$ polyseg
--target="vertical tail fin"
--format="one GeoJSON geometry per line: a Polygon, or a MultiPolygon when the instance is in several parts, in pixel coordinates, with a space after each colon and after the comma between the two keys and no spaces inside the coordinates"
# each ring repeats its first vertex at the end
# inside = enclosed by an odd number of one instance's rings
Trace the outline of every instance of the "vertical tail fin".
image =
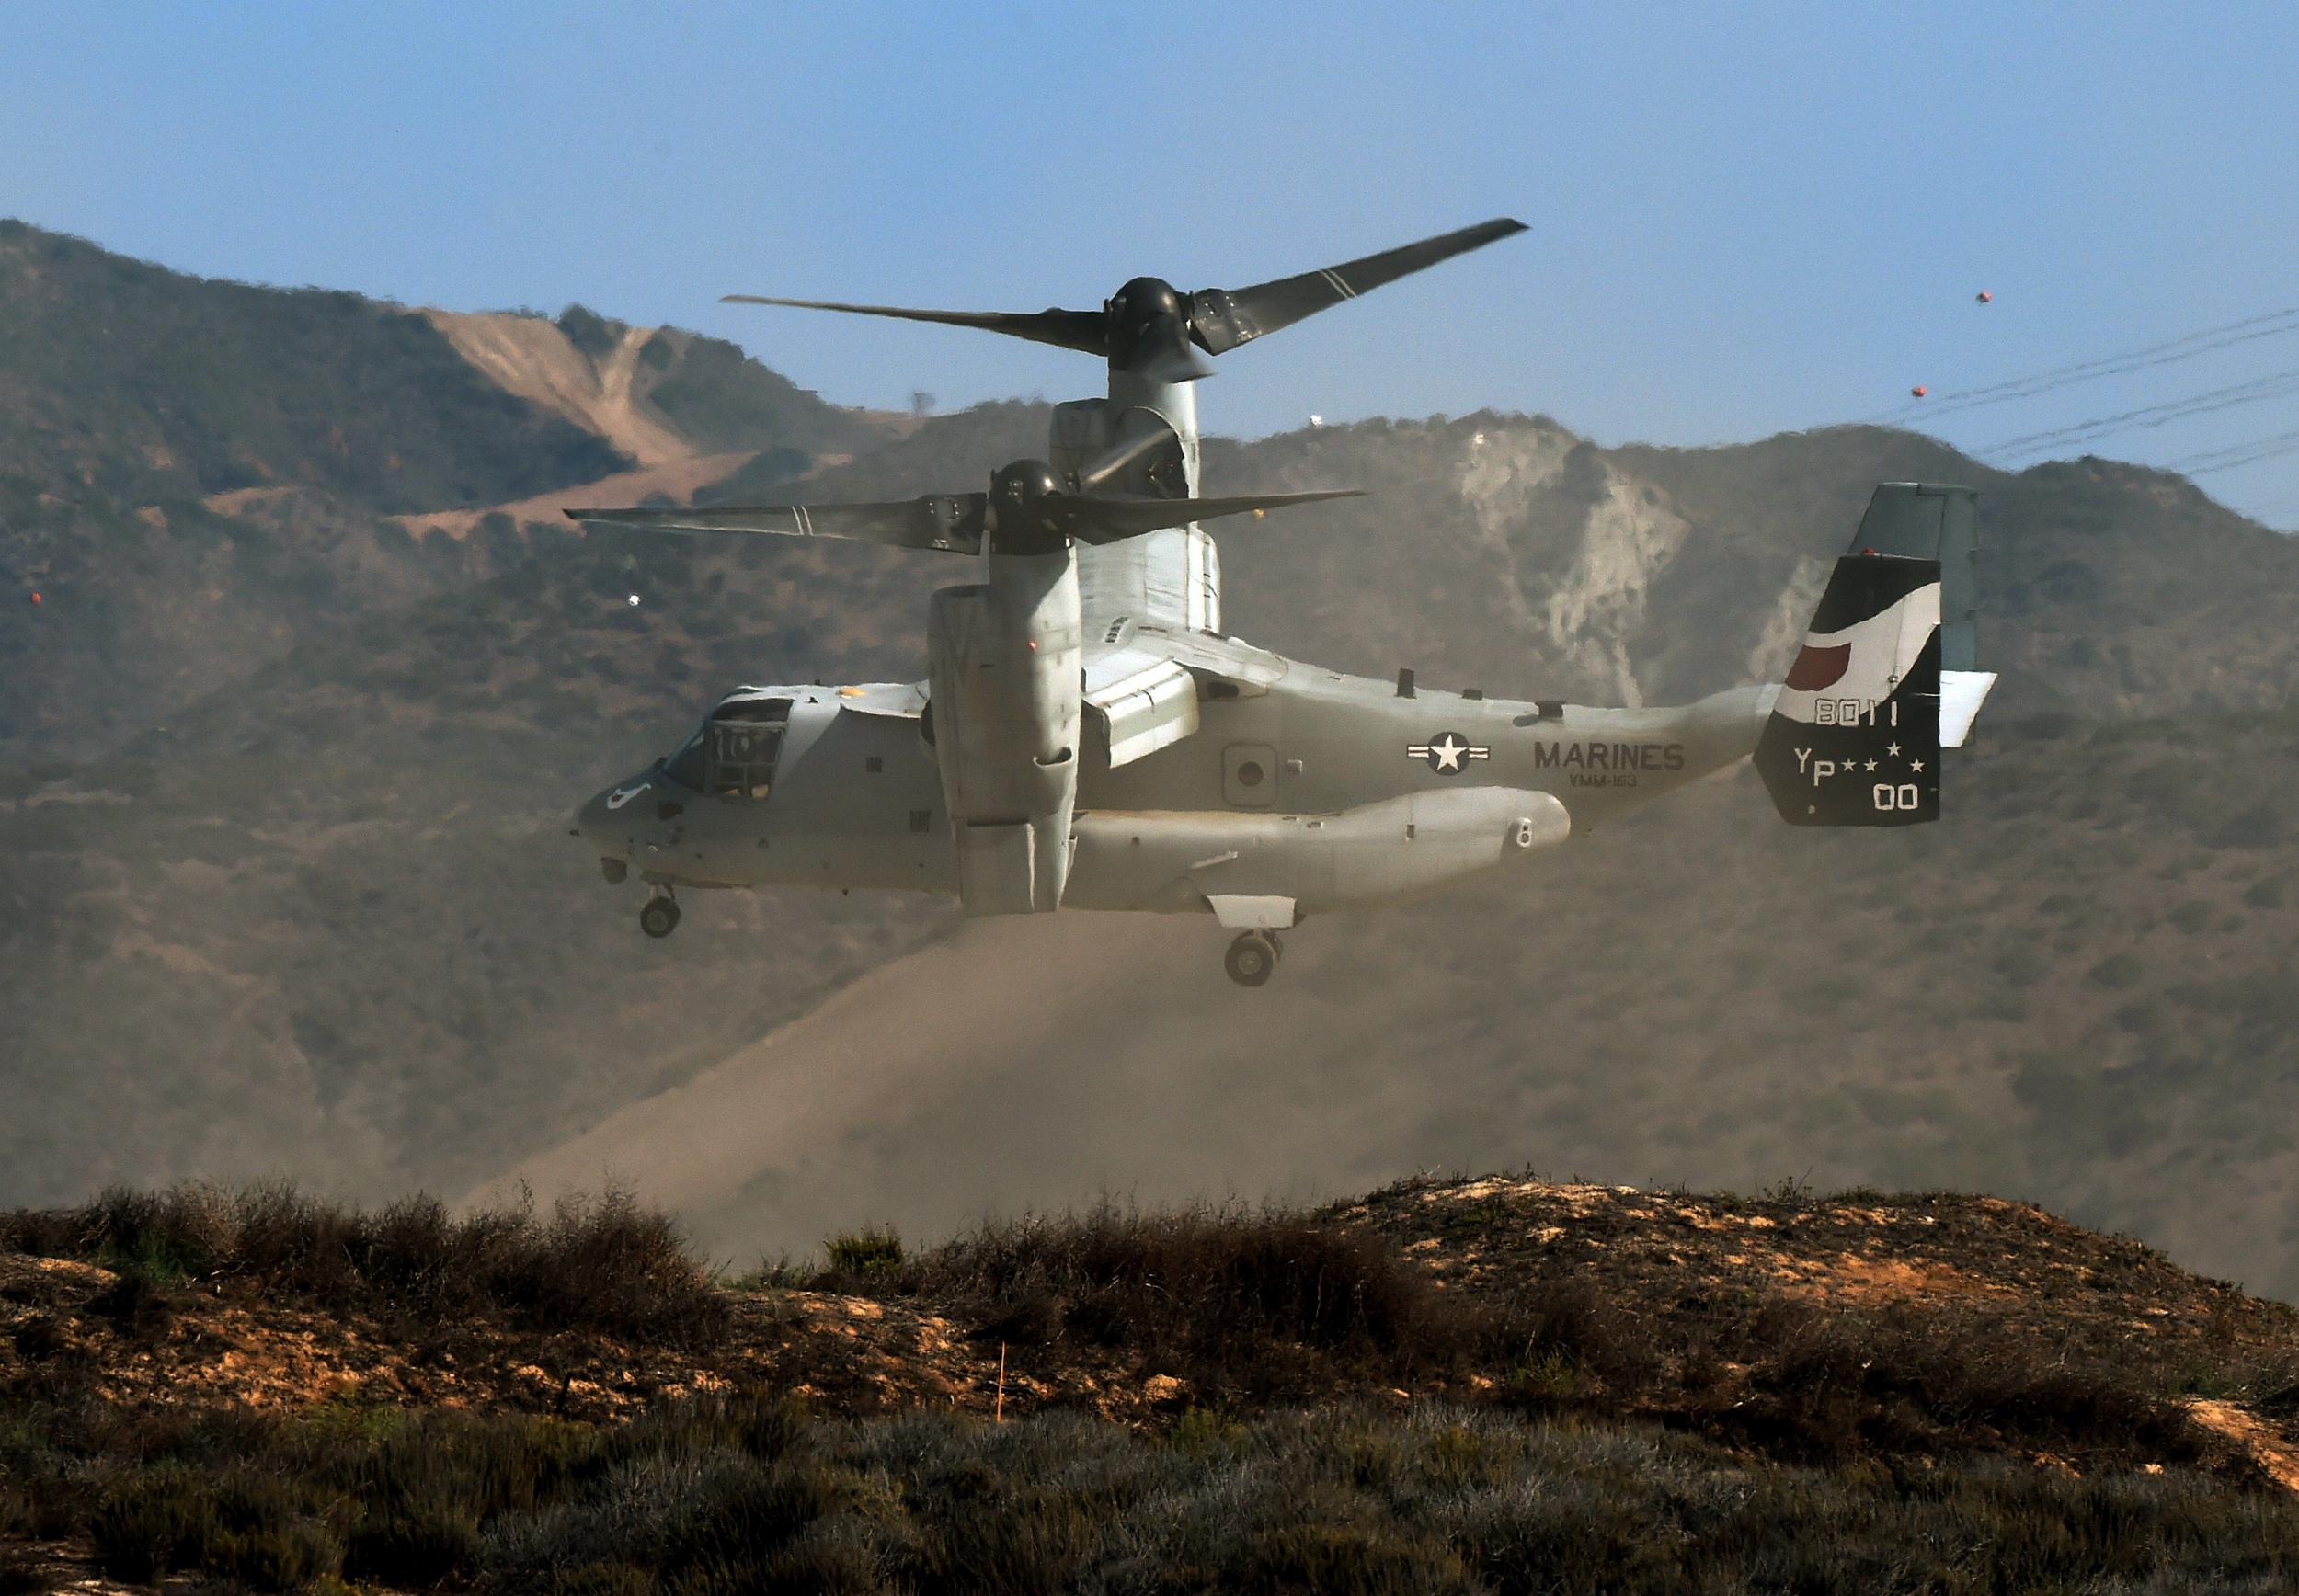
{"type": "Polygon", "coordinates": [[[1940,813],[1940,747],[1959,745],[1995,678],[1976,669],[1975,602],[1976,518],[1973,490],[1910,484],[1881,484],[1864,518],[1852,553],[1839,559],[1757,745],[1754,761],[1780,815],[1793,825],[1897,826],[1934,821],[1940,813]]]}

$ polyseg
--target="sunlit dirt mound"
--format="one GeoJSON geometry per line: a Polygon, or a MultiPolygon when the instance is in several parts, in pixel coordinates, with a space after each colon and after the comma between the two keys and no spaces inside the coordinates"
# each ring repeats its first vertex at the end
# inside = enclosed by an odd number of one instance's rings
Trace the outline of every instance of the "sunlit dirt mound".
{"type": "MultiPolygon", "coordinates": [[[[892,1237],[839,1238],[830,1262],[712,1282],[682,1250],[670,1266],[693,1298],[640,1310],[537,1299],[500,1266],[452,1298],[421,1274],[462,1268],[452,1260],[316,1268],[295,1254],[303,1242],[381,1256],[376,1240],[317,1242],[316,1232],[387,1230],[394,1214],[347,1216],[291,1193],[185,1191],[6,1221],[18,1251],[0,1251],[0,1385],[14,1391],[68,1375],[106,1402],[154,1407],[211,1402],[275,1408],[333,1400],[515,1408],[603,1421],[682,1393],[752,1386],[795,1392],[826,1412],[872,1413],[924,1405],[988,1412],[1067,1406],[1136,1423],[1198,1405],[1274,1407],[1348,1396],[1469,1400],[1695,1425],[1766,1450],[1888,1452],[1902,1442],[2175,1464],[2216,1450],[2180,1417],[2198,1410],[2277,1470],[2299,1398],[2299,1312],[2190,1274],[2139,1243],[2087,1231],[2029,1205],[1959,1194],[1720,1197],[1493,1177],[1405,1184],[1311,1214],[1223,1207],[1153,1214],[1117,1210],[995,1225],[909,1257],[892,1237]],[[266,1226],[265,1258],[248,1259],[234,1226],[266,1226]]],[[[628,1247],[539,1270],[634,1269],[628,1247]]],[[[646,1214],[655,1247],[677,1248],[669,1222],[646,1214]]]]}
{"type": "Polygon", "coordinates": [[[2202,1366],[2235,1353],[2299,1352],[2299,1311],[2189,1272],[2140,1242],[2084,1229],[2032,1205],[1989,1196],[1853,1192],[1821,1198],[1790,1186],[1755,1199],[1588,1184],[1491,1178],[1402,1185],[1330,1213],[1338,1223],[1371,1225],[1442,1280],[1476,1293],[1572,1285],[1619,1311],[1643,1317],[1653,1338],[1676,1340],[1704,1328],[1720,1333],[1752,1303],[1779,1299],[1853,1317],[1882,1311],[1905,1318],[1984,1317],[1999,1333],[2050,1337],[2065,1351],[2202,1366]]]}

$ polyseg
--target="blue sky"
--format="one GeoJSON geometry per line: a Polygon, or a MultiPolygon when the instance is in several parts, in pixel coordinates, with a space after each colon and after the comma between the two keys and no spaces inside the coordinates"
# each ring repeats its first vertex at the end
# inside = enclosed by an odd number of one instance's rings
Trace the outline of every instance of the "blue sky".
{"type": "MultiPolygon", "coordinates": [[[[1916,382],[1935,399],[2299,306],[2299,6],[2255,2],[2204,6],[1881,5],[1009,6],[0,6],[0,211],[205,275],[339,287],[451,308],[589,306],[727,336],[832,400],[877,405],[1094,392],[1099,374],[1085,358],[968,334],[717,304],[728,290],[984,309],[1092,304],[1140,270],[1191,286],[1240,286],[1506,212],[1534,231],[1227,357],[1200,396],[1208,429],[1253,435],[1326,416],[1538,410],[1603,441],[1711,442],[1899,412],[1916,382]]],[[[2239,343],[2003,403],[1915,418],[1959,445],[2018,464],[2009,439],[2228,389],[2238,402],[2067,446],[2163,464],[2299,432],[2299,314],[2239,343]]],[[[2213,493],[2280,526],[2299,526],[2299,450],[2202,477],[2213,493]]]]}

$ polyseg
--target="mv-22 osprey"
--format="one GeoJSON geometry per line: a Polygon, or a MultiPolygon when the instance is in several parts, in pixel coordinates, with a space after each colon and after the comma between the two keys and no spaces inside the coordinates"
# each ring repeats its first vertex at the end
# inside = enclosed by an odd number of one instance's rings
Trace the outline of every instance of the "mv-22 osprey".
{"type": "Polygon", "coordinates": [[[1728,690],[1684,707],[1626,710],[1457,693],[1344,675],[1280,656],[1223,633],[1217,546],[1199,522],[1343,496],[1333,492],[1201,498],[1195,384],[1213,357],[1401,277],[1523,230],[1504,218],[1341,265],[1244,289],[1182,293],[1153,277],[1131,280],[1099,310],[979,314],[728,295],[728,299],[978,327],[1104,357],[1108,395],[1056,406],[1047,459],[1008,464],[984,491],[896,502],[684,509],[567,509],[571,519],[659,530],[849,538],[972,557],[977,579],[931,595],[924,682],[744,687],[724,696],[679,750],[590,799],[576,819],[612,883],[635,869],[652,889],[640,923],[655,938],[678,925],[677,887],[842,886],[953,892],[970,916],[1093,909],[1203,914],[1234,933],[1225,967],[1241,985],[1263,985],[1280,958],[1279,934],[1309,916],[1420,897],[1519,863],[1592,823],[1752,755],[1781,815],[1795,825],[1897,826],[1938,818],[1940,747],[1960,742],[1993,678],[1974,668],[1972,595],[1976,525],[1971,490],[1896,483],[1879,487],[1848,555],[1839,560],[1785,684],[1728,690]]]}

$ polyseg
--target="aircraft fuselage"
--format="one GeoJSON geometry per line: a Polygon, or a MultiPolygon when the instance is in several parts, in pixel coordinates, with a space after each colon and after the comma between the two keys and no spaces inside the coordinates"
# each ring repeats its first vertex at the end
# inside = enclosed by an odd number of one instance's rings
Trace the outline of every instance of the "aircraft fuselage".
{"type": "MultiPolygon", "coordinates": [[[[1753,749],[1776,690],[1745,687],[1671,709],[1607,709],[1423,690],[1402,697],[1396,685],[1261,655],[1283,671],[1267,684],[1201,683],[1195,732],[1115,770],[1092,733],[1081,754],[1074,857],[1062,907],[1206,912],[1209,895],[1284,895],[1303,914],[1419,896],[1505,862],[1518,849],[1504,846],[1517,826],[1584,829],[1744,758],[1753,749]]],[[[702,792],[660,762],[585,804],[577,828],[605,858],[663,885],[703,887],[817,886],[956,892],[955,857],[933,751],[919,717],[864,707],[889,690],[814,687],[744,690],[787,699],[787,725],[766,795],[702,792]]]]}

